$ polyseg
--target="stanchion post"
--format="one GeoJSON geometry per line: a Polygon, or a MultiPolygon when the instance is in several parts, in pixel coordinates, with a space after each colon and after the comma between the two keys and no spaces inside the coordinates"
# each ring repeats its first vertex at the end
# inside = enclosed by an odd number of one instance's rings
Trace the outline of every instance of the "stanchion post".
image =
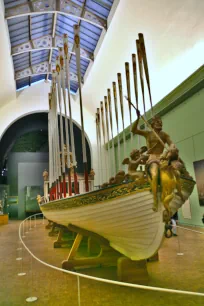
{"type": "Polygon", "coordinates": [[[33,285],[33,268],[32,261],[33,259],[31,254],[30,257],[31,255],[31,259],[30,264],[31,262],[30,269],[31,279],[30,294],[31,292],[30,297],[29,296],[26,300],[26,302],[33,302],[37,300],[37,297],[33,296],[32,297],[33,285]]]}

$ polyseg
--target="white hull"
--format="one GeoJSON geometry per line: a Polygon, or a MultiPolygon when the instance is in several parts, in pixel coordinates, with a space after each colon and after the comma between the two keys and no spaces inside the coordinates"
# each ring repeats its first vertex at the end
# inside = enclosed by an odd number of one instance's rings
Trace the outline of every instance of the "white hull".
{"type": "MultiPolygon", "coordinates": [[[[47,203],[40,206],[43,213],[47,219],[64,226],[73,225],[97,234],[107,239],[110,243],[111,247],[133,260],[141,260],[149,258],[157,252],[162,242],[164,236],[163,207],[162,202],[159,203],[158,212],[152,211],[153,201],[153,197],[150,188],[139,189],[133,181],[132,183],[118,185],[113,187],[76,196],[47,203]]],[[[183,179],[182,192],[185,200],[189,197],[193,189],[194,183],[195,182],[183,179]]],[[[173,199],[170,203],[171,211],[176,212],[184,203],[179,196],[175,195],[173,199]]]]}
{"type": "Polygon", "coordinates": [[[164,232],[164,224],[162,220],[162,212],[163,208],[161,204],[159,206],[159,211],[156,213],[152,211],[153,199],[152,195],[149,190],[143,192],[133,193],[133,194],[102,203],[98,203],[77,208],[71,208],[60,210],[55,210],[43,211],[46,218],[64,226],[71,224],[98,234],[110,241],[110,246],[121,253],[133,260],[140,260],[148,258],[155,254],[159,248],[163,238],[164,232]]]}

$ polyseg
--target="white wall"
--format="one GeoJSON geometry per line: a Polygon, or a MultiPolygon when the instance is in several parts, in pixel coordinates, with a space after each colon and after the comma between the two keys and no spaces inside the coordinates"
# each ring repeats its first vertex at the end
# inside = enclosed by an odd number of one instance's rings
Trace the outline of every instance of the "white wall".
{"type": "MultiPolygon", "coordinates": [[[[153,1],[147,0],[120,0],[119,4],[104,40],[83,88],[83,94],[85,105],[91,112],[95,112],[100,102],[107,93],[107,88],[112,88],[112,82],[117,80],[117,72],[123,73],[123,90],[126,95],[126,86],[124,70],[124,63],[127,61],[131,62],[131,54],[136,52],[135,42],[140,32],[144,34],[152,89],[153,103],[155,104],[183,81],[204,63],[203,59],[204,49],[204,20],[203,16],[204,8],[204,1],[196,0],[157,0],[153,1]]],[[[126,107],[126,126],[129,125],[129,114],[127,104],[124,100],[126,107]]],[[[148,95],[146,95],[146,101],[149,109],[149,102],[148,95]]],[[[140,109],[143,110],[143,108],[140,95],[140,109]]],[[[135,101],[134,93],[132,91],[132,99],[135,101]]]]}

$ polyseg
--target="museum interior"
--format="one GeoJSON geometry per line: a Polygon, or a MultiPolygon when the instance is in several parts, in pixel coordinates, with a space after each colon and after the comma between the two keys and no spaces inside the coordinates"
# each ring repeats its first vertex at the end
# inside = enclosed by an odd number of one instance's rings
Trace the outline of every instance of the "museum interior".
{"type": "Polygon", "coordinates": [[[39,305],[118,306],[156,306],[174,305],[199,306],[204,305],[204,108],[204,2],[200,0],[142,0],[0,0],[0,87],[0,294],[0,306],[26,305],[29,301],[39,305]]]}

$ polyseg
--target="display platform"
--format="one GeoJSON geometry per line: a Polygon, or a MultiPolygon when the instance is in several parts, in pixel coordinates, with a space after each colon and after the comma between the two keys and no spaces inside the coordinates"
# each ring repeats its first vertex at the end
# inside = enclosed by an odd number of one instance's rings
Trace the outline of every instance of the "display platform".
{"type": "Polygon", "coordinates": [[[0,225],[3,225],[8,224],[8,214],[2,214],[4,215],[0,215],[0,225]]]}

